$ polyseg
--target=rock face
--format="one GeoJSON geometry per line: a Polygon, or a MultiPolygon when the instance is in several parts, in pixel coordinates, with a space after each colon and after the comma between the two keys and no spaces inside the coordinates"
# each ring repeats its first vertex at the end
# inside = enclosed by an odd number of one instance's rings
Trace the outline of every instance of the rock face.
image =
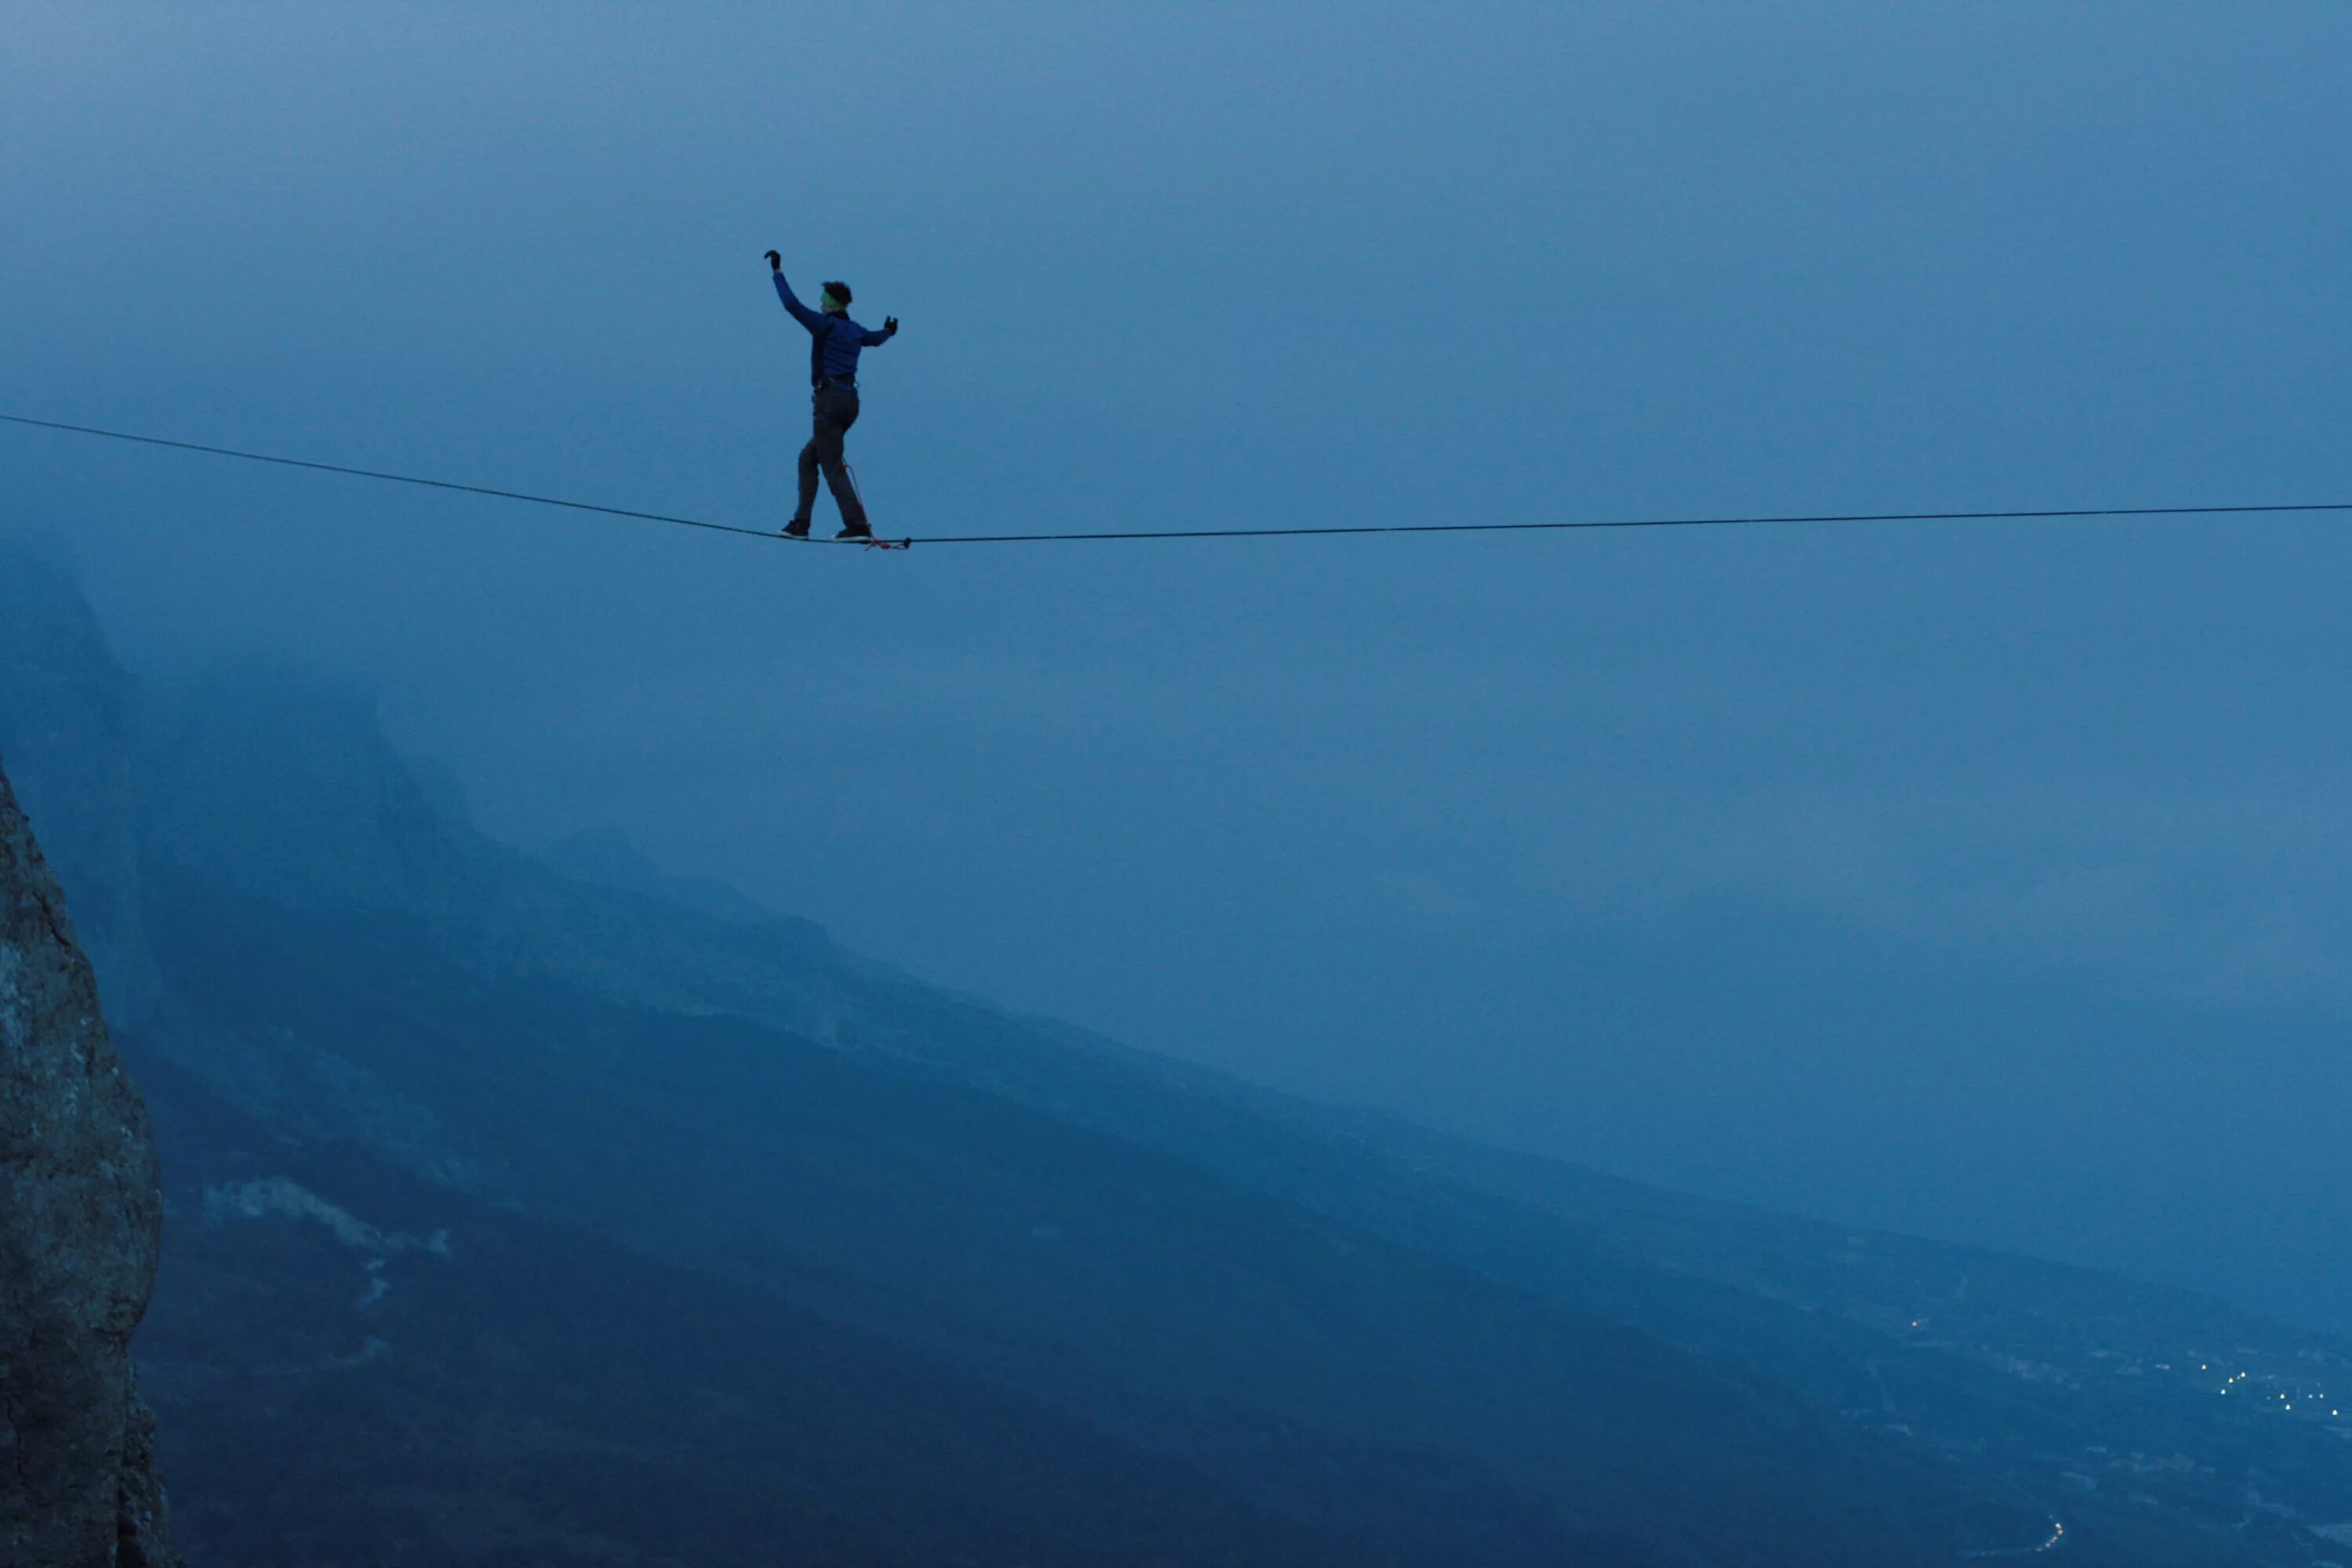
{"type": "Polygon", "coordinates": [[[152,1419],[137,1395],[129,1341],[148,1303],[160,1243],[162,1195],[145,1107],[117,1060],[101,1017],[93,971],[76,942],[59,892],[4,773],[0,775],[0,1568],[86,1568],[169,1564],[163,1490],[152,1461],[152,1419]]]}

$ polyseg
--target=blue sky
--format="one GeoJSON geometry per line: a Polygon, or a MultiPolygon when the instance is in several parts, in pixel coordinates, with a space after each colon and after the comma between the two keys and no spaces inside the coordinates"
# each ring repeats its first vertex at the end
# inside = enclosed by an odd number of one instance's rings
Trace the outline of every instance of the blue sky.
{"type": "MultiPolygon", "coordinates": [[[[780,523],[805,419],[804,340],[774,305],[761,250],[907,324],[872,360],[852,454],[886,532],[2350,500],[2352,10],[2281,4],[1100,7],[12,7],[0,68],[0,409],[752,523],[780,523]]],[[[1,524],[68,536],[125,653],[152,678],[257,651],[313,659],[373,683],[403,742],[456,771],[488,830],[526,846],[612,822],[675,869],[719,874],[926,976],[1266,1079],[1714,1192],[2158,1272],[2316,1316],[2352,1281],[2344,1028],[2352,1008],[2346,523],[2318,518],[792,553],[782,547],[0,431],[1,524]]]]}

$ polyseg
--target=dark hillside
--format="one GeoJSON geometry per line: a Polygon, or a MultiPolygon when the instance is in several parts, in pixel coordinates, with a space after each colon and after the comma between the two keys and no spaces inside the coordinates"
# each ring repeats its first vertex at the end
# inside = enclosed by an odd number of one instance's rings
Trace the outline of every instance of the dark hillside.
{"type": "Polygon", "coordinates": [[[81,605],[53,576],[0,572],[0,610],[63,632],[0,642],[0,735],[149,984],[130,1049],[151,1079],[174,1214],[152,1326],[153,1381],[200,1563],[332,1562],[362,1531],[394,1562],[731,1562],[749,1537],[805,1560],[971,1563],[1209,1561],[1665,1564],[1927,1563],[2063,1541],[2070,1562],[2306,1565],[2352,1521],[2342,1424],[2322,1395],[2347,1363],[2336,1342],[2110,1277],[1705,1203],[1298,1101],[934,989],[706,884],[673,884],[611,841],[569,846],[558,868],[490,843],[384,742],[365,697],[264,671],[212,682],[147,721],[81,605]]]}
{"type": "Polygon", "coordinates": [[[179,1524],[193,1561],[263,1567],[347,1563],[649,1563],[739,1561],[751,1542],[764,1559],[814,1564],[1301,1564],[1380,1562],[1371,1543],[1339,1542],[1244,1504],[1181,1465],[1145,1455],[980,1382],[762,1294],[666,1266],[576,1229],[488,1205],[333,1143],[290,1147],[167,1066],[155,1068],[160,1126],[176,1151],[164,1293],[143,1347],[153,1395],[194,1431],[167,1444],[184,1507],[179,1524]]]}
{"type": "Polygon", "coordinates": [[[604,1001],[556,982],[494,979],[453,965],[404,918],[364,914],[291,918],[163,876],[149,912],[161,955],[210,1033],[266,1041],[278,1054],[326,1048],[389,1100],[432,1107],[447,1151],[440,1168],[470,1173],[530,1212],[557,1215],[676,1263],[727,1276],[954,1364],[977,1366],[1097,1426],[1182,1458],[1266,1506],[1332,1517],[1421,1552],[1493,1531],[1487,1560],[1542,1562],[1578,1534],[1610,1530],[1639,1540],[1669,1499],[1685,1513],[1676,1529],[1706,1562],[1776,1562],[1812,1533],[1906,1552],[1906,1510],[1948,1510],[1945,1480],[1727,1361],[1708,1362],[1286,1204],[1239,1190],[1169,1155],[1077,1128],[1001,1099],[827,1049],[731,1017],[690,1017],[604,1001]]]}

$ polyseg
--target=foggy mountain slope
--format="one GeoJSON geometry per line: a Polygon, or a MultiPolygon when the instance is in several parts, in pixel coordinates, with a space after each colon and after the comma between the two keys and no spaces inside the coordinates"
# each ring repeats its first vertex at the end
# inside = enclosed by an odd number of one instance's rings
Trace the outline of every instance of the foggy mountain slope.
{"type": "MultiPolygon", "coordinates": [[[[1605,1537],[1609,1561],[1774,1562],[1804,1542],[1833,1561],[1906,1560],[1925,1537],[1906,1511],[1929,1507],[1933,1537],[1967,1511],[1944,1485],[1728,1364],[1708,1364],[1217,1183],[1172,1160],[967,1089],[909,1078],[903,1057],[860,1063],[723,1014],[653,1009],[580,992],[510,937],[488,952],[452,933],[517,928],[511,909],[467,901],[478,868],[519,863],[460,830],[369,730],[355,749],[336,700],[265,682],[262,721],[236,732],[289,740],[275,765],[243,773],[236,749],[179,745],[147,780],[145,906],[173,984],[142,1049],[288,1148],[343,1147],[386,1160],[459,1194],[587,1224],[775,1289],[803,1291],[835,1317],[877,1322],[900,1342],[1049,1397],[1098,1429],[1187,1458],[1259,1500],[1321,1528],[1375,1530],[1410,1561],[1473,1542],[1487,1562],[1577,1559],[1605,1537]],[[199,858],[241,819],[230,797],[244,791],[270,803],[286,841],[246,868],[265,898],[211,883],[167,852],[176,813],[199,858]],[[1555,1386],[1583,1372],[1580,1396],[1522,1393],[1531,1352],[1555,1386]],[[749,1156],[779,1149],[813,1179],[796,1189],[749,1156]],[[781,1129],[773,1110],[808,1100],[814,1126],[781,1129]],[[1059,1204],[1082,1210],[1060,1237],[1034,1221],[1059,1204]],[[727,1069],[670,1087],[676,1069],[709,1059],[727,1069]],[[876,1135],[828,1149],[845,1123],[876,1135]]],[[[349,1374],[361,1348],[302,1366],[306,1378],[349,1374]]],[[[590,900],[583,928],[607,941],[606,913],[590,900]]],[[[1993,1508],[1992,1532],[2013,1534],[2015,1509],[1993,1508]]],[[[541,898],[573,886],[556,879],[525,884],[541,898]]]]}
{"type": "MultiPolygon", "coordinates": [[[[2338,1353],[2333,1342],[2100,1276],[1844,1232],[1664,1194],[1309,1106],[933,990],[835,948],[807,923],[678,908],[656,886],[597,887],[485,841],[383,741],[365,700],[279,675],[221,681],[159,724],[140,784],[143,917],[173,985],[162,1022],[133,1042],[215,1109],[178,1126],[249,1125],[242,1145],[311,1152],[325,1201],[368,1212],[339,1186],[381,1166],[465,1209],[622,1241],[663,1259],[685,1312],[698,1291],[754,1291],[1053,1406],[1063,1419],[1187,1458],[1211,1496],[1379,1533],[1409,1555],[1475,1537],[1483,1562],[1550,1562],[1600,1538],[1673,1562],[1893,1561],[2028,1543],[2061,1507],[2086,1561],[2309,1563],[2326,1550],[2300,1526],[2349,1519],[2335,1434],[2153,1378],[2151,1344],[2209,1335],[2309,1370],[2338,1353]],[[1916,1334],[1898,1312],[1952,1296],[1957,1261],[1985,1317],[1944,1312],[1916,1334]],[[2107,1331],[2137,1312],[2144,1341],[2107,1331]]],[[[464,1277],[434,1340],[497,1310],[464,1277]]],[[[250,1268],[298,1289],[308,1266],[265,1245],[250,1268]]],[[[242,1184],[288,1173],[224,1163],[198,1139],[186,1156],[242,1184]]],[[[467,1416],[472,1385],[445,1387],[445,1422],[467,1416]]],[[[277,1233],[231,1227],[200,1233],[212,1245],[277,1233]]]]}
{"type": "MultiPolygon", "coordinates": [[[[622,998],[757,1017],[893,1067],[1003,1096],[1062,1121],[1166,1152],[1217,1177],[1585,1311],[1750,1367],[1833,1410],[1856,1413],[2041,1495],[2105,1473],[2121,1499],[2159,1495],[2191,1517],[2231,1515],[2252,1495],[2320,1525],[2352,1517],[2332,1435],[2310,1420],[2284,1423],[2222,1404],[2218,1380],[2240,1370],[2342,1364],[2342,1347],[2185,1293],[1962,1247],[1876,1237],[1667,1194],[1370,1119],[1318,1110],[1203,1071],[937,992],[838,951],[802,921],[713,919],[635,889],[581,887],[493,846],[476,845],[465,862],[479,909],[445,892],[422,900],[463,963],[467,931],[488,932],[478,951],[540,959],[576,982],[622,998]],[[2191,1456],[2155,1482],[2141,1475],[2153,1437],[2182,1426],[2203,1436],[2158,1457],[2191,1456]],[[1930,1391],[1925,1408],[1889,1391],[1907,1384],[1930,1391]]],[[[376,769],[395,776],[397,759],[355,723],[346,743],[381,755],[376,769]]],[[[416,858],[423,884],[454,858],[445,844],[416,858]]],[[[2070,1504],[2095,1515],[2109,1499],[2070,1504]]]]}
{"type": "Polygon", "coordinates": [[[524,1212],[557,1215],[676,1263],[720,1273],[954,1364],[971,1366],[1200,1468],[1269,1506],[1307,1489],[1314,1508],[1425,1551],[1482,1526],[1467,1498],[1519,1496],[1539,1522],[1489,1552],[1492,1561],[1545,1561],[1544,1540],[1598,1527],[1636,1532],[1660,1499],[1701,1487],[1660,1549],[1680,1545],[1697,1562],[1772,1561],[1825,1525],[1819,1510],[1837,1498],[1838,1535],[1860,1551],[1903,1551],[1902,1508],[1941,1499],[1937,1479],[1769,1384],[1271,1199],[1237,1191],[1184,1163],[956,1085],[928,1082],[724,1016],[696,1018],[629,1008],[541,982],[485,980],[453,966],[394,918],[282,917],[161,879],[152,911],[166,966],[213,1025],[285,1043],[321,1041],[403,1100],[435,1106],[460,1152],[494,1151],[524,1212]],[[1306,1452],[1370,1433],[1398,1457],[1308,1466],[1306,1452]]]}
{"type": "Polygon", "coordinates": [[[138,696],[134,680],[120,665],[68,569],[51,552],[0,537],[0,755],[12,763],[25,811],[39,826],[46,856],[71,893],[77,931],[102,981],[109,1019],[119,1026],[138,1023],[154,1005],[159,983],[141,929],[133,761],[127,741],[138,696]]]}
{"type": "MultiPolygon", "coordinates": [[[[1610,1442],[1640,1436],[1687,1447],[1685,1466],[1723,1486],[1744,1460],[1723,1395],[1655,1365],[1631,1380],[1592,1382],[1590,1358],[1528,1391],[1601,1428],[1585,1439],[1518,1426],[1500,1384],[1564,1353],[1525,1330],[1479,1335],[1452,1319],[1496,1299],[1492,1288],[1441,1271],[1416,1290],[1380,1270],[1307,1279],[1279,1271],[1305,1238],[1294,1228],[1254,1247],[1246,1207],[1122,1146],[887,1073],[720,1018],[597,1025],[595,1006],[531,989],[509,1011],[486,988],[441,971],[428,948],[381,932],[360,941],[331,938],[314,999],[277,987],[257,1003],[281,1039],[339,1033],[339,1047],[398,1083],[397,1053],[422,1047],[427,1061],[472,1060],[520,1042],[559,1051],[606,1041],[597,1080],[632,1106],[617,1136],[593,1108],[552,1106],[541,1087],[488,1088],[493,1104],[529,1097],[544,1147],[511,1134],[500,1142],[510,1163],[542,1173],[521,1195],[535,1207],[604,1204],[589,1219],[647,1249],[724,1269],[951,1359],[980,1356],[999,1373],[1114,1422],[1125,1394],[1175,1399],[1207,1389],[1334,1432],[1366,1422],[1453,1452],[1503,1438],[1538,1471],[1567,1465],[1583,1485],[1611,1475],[1610,1442]],[[1256,1321],[1264,1308],[1331,1298],[1348,1305],[1303,1348],[1256,1321]],[[404,991],[421,979],[469,998],[457,1016],[369,989],[367,969],[390,956],[404,991]],[[791,1214],[748,1213],[710,1200],[725,1190],[809,1194],[791,1214]],[[1202,1266],[1252,1270],[1237,1292],[1202,1288],[1202,1266]],[[1060,1331],[1071,1317],[1113,1337],[1108,1355],[1060,1331]],[[648,1047],[662,1069],[644,1079],[623,1058],[648,1047]],[[625,1192],[598,1185],[605,1165],[633,1174],[625,1192]],[[1123,1347],[1153,1345],[1148,1370],[1123,1347]],[[1021,1162],[1010,1174],[980,1149],[1021,1162]]],[[[1374,1229],[1402,1240],[1403,1258],[1442,1258],[1764,1373],[1863,1430],[1894,1429],[1940,1462],[2063,1501],[2084,1550],[2118,1542],[2120,1561],[2193,1563],[2227,1545],[2250,1495],[2330,1523],[2343,1509],[2342,1439],[2325,1426],[2228,1404],[2184,1362],[2168,1370],[2158,1332],[2263,1375],[2341,1363],[2336,1348],[2191,1299],[2085,1275],[2035,1306],[2034,1282],[2076,1273],[1923,1245],[1877,1283],[1941,1309],[1919,1329],[1871,1321],[1872,1301],[1798,1293],[1811,1274],[1857,1276],[1872,1252],[1819,1226],[1714,1213],[1726,1254],[1777,1252],[1776,1285],[1736,1288],[1654,1265],[1530,1207],[1447,1189],[1360,1157],[1337,1161],[1294,1139],[1291,1184],[1321,1211],[1361,1216],[1331,1238],[1358,1248],[1374,1229]],[[1974,1271],[1976,1307],[1951,1301],[1955,1262],[1974,1271]],[[2115,1494],[2075,1497],[2072,1475],[2103,1479],[2115,1494]],[[2139,1300],[2140,1338],[2109,1331],[2139,1300]]],[[[289,953],[321,938],[318,923],[249,932],[219,897],[204,901],[205,938],[289,953]]],[[[1213,1466],[1235,1436],[1177,1425],[1148,1434],[1213,1466]]],[[[1381,1496],[1339,1494],[1349,1517],[1381,1518],[1412,1489],[1390,1479],[1381,1496]]],[[[408,1081],[406,1091],[445,1107],[461,1099],[447,1086],[408,1081]]],[[[181,953],[184,972],[235,973],[237,963],[181,953]]],[[[1265,1477],[1273,1457],[1251,1447],[1237,1486],[1265,1477]]],[[[1660,1485],[1654,1469],[1609,1487],[1646,1496],[1660,1485]]],[[[1244,1147],[1234,1167],[1271,1163],[1244,1147]]]]}
{"type": "MultiPolygon", "coordinates": [[[[929,1362],[701,1274],[670,1269],[474,1192],[511,1192],[498,1165],[455,1155],[451,1120],[394,1094],[331,1047],[240,1039],[204,1023],[180,990],[126,1047],[154,1074],[174,1212],[153,1346],[160,1400],[179,1426],[166,1439],[191,1479],[190,1544],[196,1563],[327,1563],[365,1539],[371,1562],[669,1562],[681,1548],[731,1558],[747,1540],[771,1541],[810,1563],[1386,1562],[1377,1544],[1255,1510],[1200,1475],[929,1362]]],[[[121,763],[131,741],[107,714],[82,711],[84,755],[41,754],[52,780],[83,763],[121,763]]],[[[1291,1456],[1315,1478],[1345,1460],[1409,1476],[1424,1466],[1357,1443],[1331,1455],[1300,1437],[1291,1456]]],[[[129,827],[105,820],[106,799],[50,788],[54,814],[101,838],[129,827]]],[[[1516,1531],[1546,1559],[1572,1545],[1572,1535],[1539,1522],[1516,1531]]],[[[18,662],[0,670],[0,704],[38,686],[18,662]]],[[[381,979],[388,953],[359,952],[361,969],[381,979]]],[[[528,1119],[528,1097],[496,1107],[498,1117],[528,1119]]],[[[28,580],[0,574],[0,599],[28,580]]]]}
{"type": "Polygon", "coordinates": [[[175,1216],[143,1359],[152,1394],[189,1432],[171,1441],[184,1545],[195,1564],[661,1563],[739,1561],[749,1552],[822,1565],[1190,1563],[1279,1565],[1388,1562],[1374,1542],[1346,1542],[1247,1505],[1183,1466],[1151,1457],[944,1366],[757,1293],[661,1264],[582,1231],[489,1205],[386,1165],[341,1141],[291,1142],[236,1112],[176,1068],[156,1069],[159,1129],[175,1154],[167,1184],[175,1216]]]}

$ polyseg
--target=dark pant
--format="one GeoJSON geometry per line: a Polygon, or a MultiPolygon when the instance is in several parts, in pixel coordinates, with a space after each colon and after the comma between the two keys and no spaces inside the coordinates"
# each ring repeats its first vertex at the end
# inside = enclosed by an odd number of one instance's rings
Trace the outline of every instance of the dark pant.
{"type": "Polygon", "coordinates": [[[859,398],[856,389],[828,384],[816,388],[814,394],[814,435],[799,455],[799,492],[793,524],[803,527],[809,523],[816,495],[818,474],[821,468],[846,525],[859,529],[866,525],[866,514],[848,473],[844,454],[845,436],[859,416],[859,398]]]}

